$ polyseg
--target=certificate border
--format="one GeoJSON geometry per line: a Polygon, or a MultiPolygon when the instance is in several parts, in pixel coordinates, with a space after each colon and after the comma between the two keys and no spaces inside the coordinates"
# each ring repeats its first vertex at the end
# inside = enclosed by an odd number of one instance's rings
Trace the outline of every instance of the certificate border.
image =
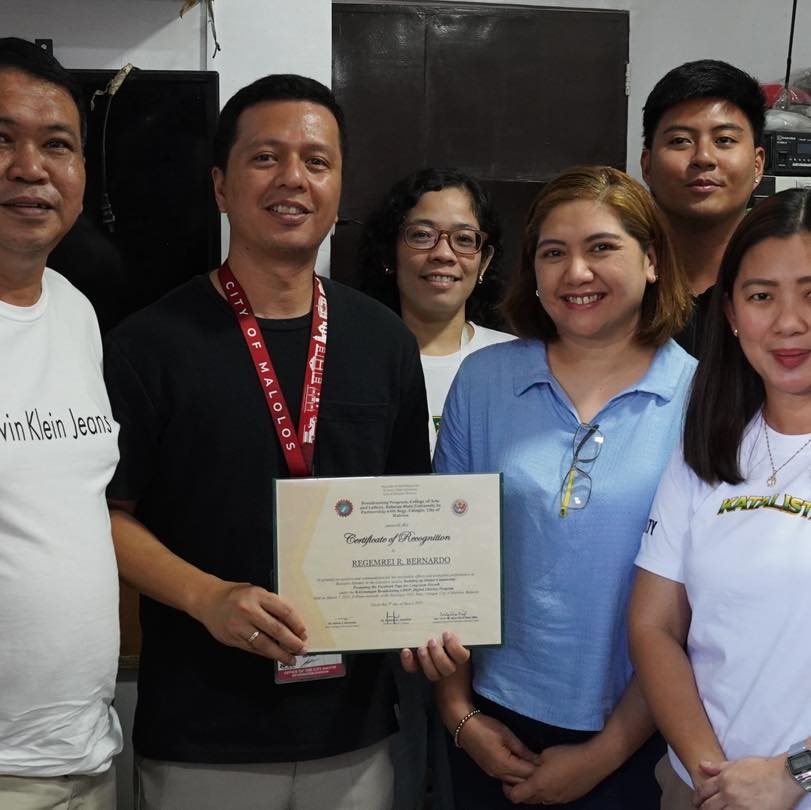
{"type": "MultiPolygon", "coordinates": [[[[488,475],[497,475],[499,490],[499,535],[500,625],[501,644],[467,644],[465,647],[479,649],[495,649],[501,647],[504,642],[505,619],[504,606],[505,600],[504,579],[504,501],[503,472],[476,471],[468,473],[463,472],[404,474],[377,476],[333,476],[327,477],[313,476],[307,480],[339,481],[343,479],[382,478],[420,478],[455,475],[467,476],[488,475]]],[[[271,495],[273,514],[272,556],[273,564],[270,579],[273,591],[278,595],[278,578],[279,564],[278,555],[277,486],[280,481],[290,481],[291,477],[285,478],[273,478],[271,495]]],[[[329,651],[307,650],[307,654],[326,654],[359,655],[398,652],[402,647],[385,647],[359,650],[341,651],[327,650],[329,651]]]]}

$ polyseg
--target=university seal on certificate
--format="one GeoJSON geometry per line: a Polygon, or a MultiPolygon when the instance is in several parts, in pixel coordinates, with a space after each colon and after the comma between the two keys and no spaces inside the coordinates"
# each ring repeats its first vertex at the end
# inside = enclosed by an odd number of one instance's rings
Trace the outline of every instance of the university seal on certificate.
{"type": "Polygon", "coordinates": [[[277,592],[293,605],[308,628],[307,651],[317,653],[383,650],[419,646],[446,630],[455,631],[465,646],[501,644],[501,476],[497,474],[469,474],[320,479],[304,478],[274,481],[275,511],[275,571],[277,592]]]}

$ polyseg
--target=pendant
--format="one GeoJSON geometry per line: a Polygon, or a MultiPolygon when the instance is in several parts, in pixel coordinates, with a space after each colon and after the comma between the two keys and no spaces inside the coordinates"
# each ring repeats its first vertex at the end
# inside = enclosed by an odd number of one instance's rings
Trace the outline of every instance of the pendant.
{"type": "Polygon", "coordinates": [[[776,485],[777,481],[776,475],[772,474],[767,480],[766,482],[768,487],[773,487],[776,485]]]}

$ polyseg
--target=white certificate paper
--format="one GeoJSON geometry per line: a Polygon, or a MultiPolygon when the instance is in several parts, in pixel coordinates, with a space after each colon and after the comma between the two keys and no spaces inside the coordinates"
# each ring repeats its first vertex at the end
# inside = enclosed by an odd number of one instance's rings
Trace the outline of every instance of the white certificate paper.
{"type": "Polygon", "coordinates": [[[277,592],[295,608],[308,628],[307,648],[310,653],[386,650],[424,645],[430,637],[439,638],[444,630],[453,630],[465,646],[500,645],[502,632],[501,559],[501,474],[468,474],[319,479],[287,479],[274,481],[275,515],[275,573],[277,592]]]}

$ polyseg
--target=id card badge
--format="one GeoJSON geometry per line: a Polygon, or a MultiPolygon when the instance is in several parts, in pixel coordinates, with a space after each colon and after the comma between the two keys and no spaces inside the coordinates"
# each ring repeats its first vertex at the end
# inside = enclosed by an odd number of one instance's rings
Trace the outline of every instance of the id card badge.
{"type": "Polygon", "coordinates": [[[276,661],[275,684],[281,684],[343,677],[346,672],[342,654],[329,654],[327,655],[311,655],[297,656],[295,664],[289,665],[276,661]]]}

